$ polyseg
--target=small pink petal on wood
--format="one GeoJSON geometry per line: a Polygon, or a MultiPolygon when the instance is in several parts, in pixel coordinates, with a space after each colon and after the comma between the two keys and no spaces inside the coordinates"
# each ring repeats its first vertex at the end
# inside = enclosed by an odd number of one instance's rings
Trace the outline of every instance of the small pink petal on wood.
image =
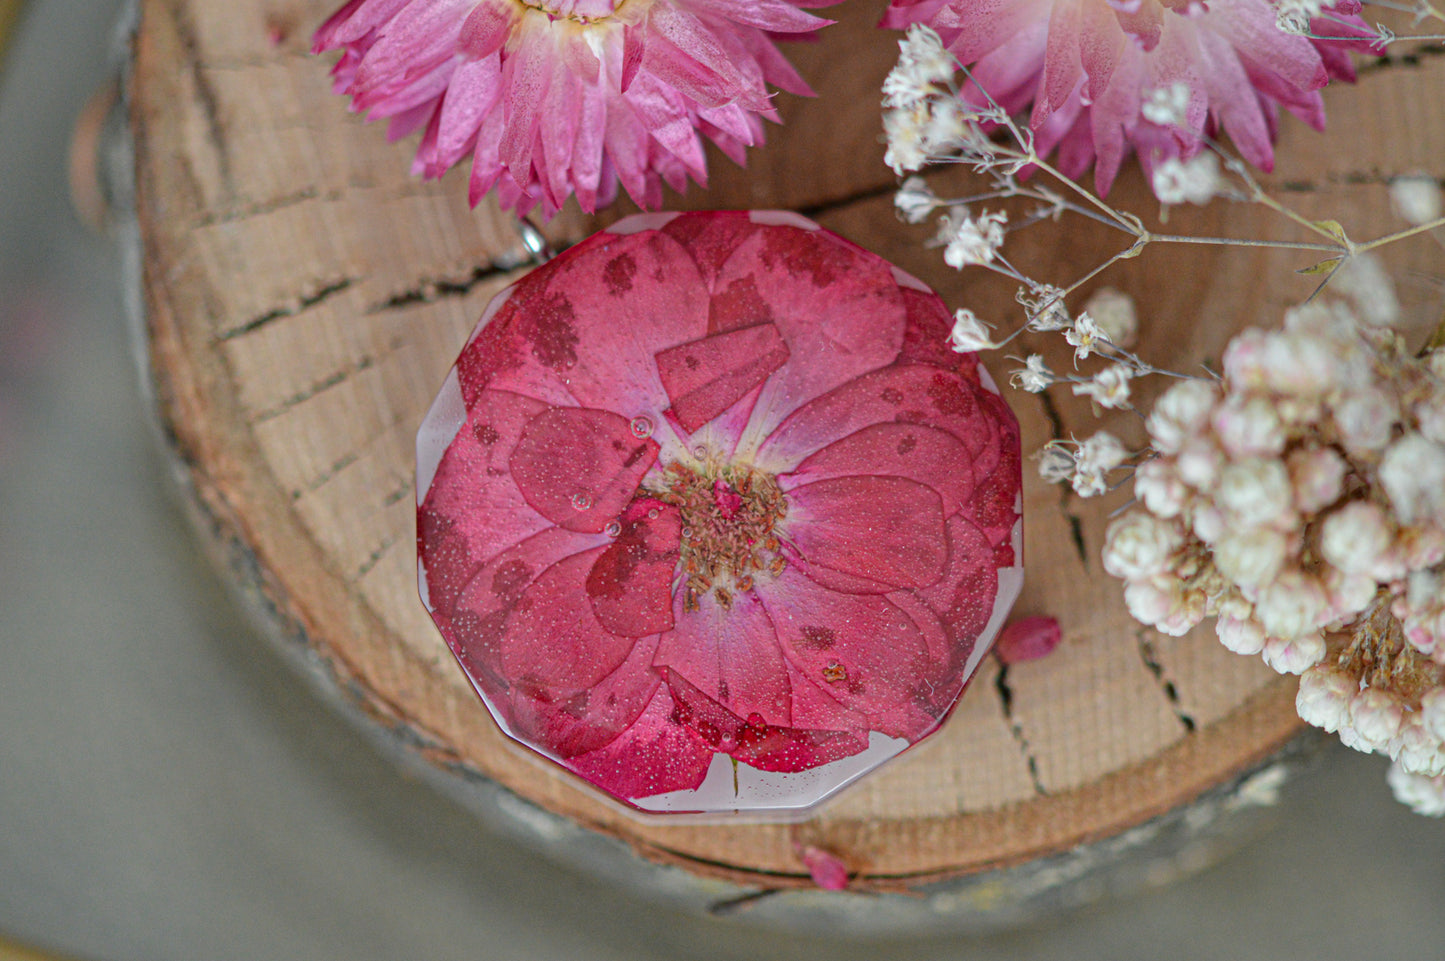
{"type": "Polygon", "coordinates": [[[840,891],[847,888],[849,881],[849,872],[845,863],[836,855],[822,848],[812,845],[804,845],[799,847],[800,856],[812,879],[817,886],[825,890],[840,891]]]}
{"type": "Polygon", "coordinates": [[[1002,663],[1010,665],[1042,658],[1052,652],[1061,641],[1061,629],[1056,618],[1045,616],[1032,616],[1009,622],[1001,632],[994,646],[994,652],[1002,663]]]}

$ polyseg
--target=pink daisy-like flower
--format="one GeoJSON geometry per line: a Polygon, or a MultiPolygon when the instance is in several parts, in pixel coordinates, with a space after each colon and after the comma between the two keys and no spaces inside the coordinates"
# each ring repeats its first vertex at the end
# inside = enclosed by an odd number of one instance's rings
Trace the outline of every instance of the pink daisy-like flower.
{"type": "Polygon", "coordinates": [[[631,217],[538,268],[492,302],[418,435],[419,544],[423,596],[441,632],[505,731],[627,803],[656,811],[807,806],[932,731],[952,707],[1019,589],[1020,462],[1018,425],[973,355],[946,346],[950,318],[939,297],[884,261],[792,214],[698,213],[631,217]]]}
{"type": "MultiPolygon", "coordinates": [[[[1364,38],[1374,35],[1358,18],[1359,0],[1341,0],[1309,22],[1310,33],[1335,39],[1313,39],[1280,30],[1276,5],[1264,0],[967,0],[893,0],[882,25],[900,29],[917,22],[933,26],[958,61],[969,66],[975,82],[1011,114],[1033,105],[1029,121],[1040,157],[1058,148],[1058,167],[1076,180],[1093,162],[1097,189],[1106,193],[1132,148],[1149,174],[1162,159],[1192,156],[1201,149],[1201,135],[1227,134],[1242,157],[1261,169],[1270,170],[1280,106],[1322,130],[1325,111],[1318,91],[1332,79],[1355,79],[1348,51],[1369,49],[1364,38]],[[1162,99],[1163,111],[1144,110],[1151,95],[1162,99]],[[1176,112],[1166,102],[1178,93],[1184,94],[1176,112]]],[[[981,105],[985,99],[973,87],[964,96],[981,105]]]]}
{"type": "Polygon", "coordinates": [[[312,51],[343,50],[334,70],[336,88],[372,119],[389,118],[392,140],[425,127],[414,165],[415,173],[434,178],[471,155],[470,201],[474,205],[495,186],[502,206],[525,213],[539,203],[549,218],[573,193],[588,213],[614,200],[619,180],[638,205],[660,207],[663,182],[685,191],[688,174],[705,185],[706,165],[699,131],[742,165],[746,147],[763,142],[761,118],[778,119],[765,84],[800,94],[812,93],[772,43],[771,35],[804,36],[829,22],[799,10],[839,0],[421,0],[350,0],[316,32],[312,51]]]}

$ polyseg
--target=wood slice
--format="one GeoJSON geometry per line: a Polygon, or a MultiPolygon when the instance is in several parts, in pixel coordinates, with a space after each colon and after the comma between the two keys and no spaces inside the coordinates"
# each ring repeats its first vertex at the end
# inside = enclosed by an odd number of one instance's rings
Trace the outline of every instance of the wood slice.
{"type": "MultiPolygon", "coordinates": [[[[485,304],[527,260],[513,221],[489,203],[468,210],[465,168],[429,184],[408,175],[412,143],[390,144],[329,91],[328,60],[307,56],[309,36],[338,0],[143,0],[130,91],[147,330],[158,413],[210,533],[225,550],[235,579],[260,592],[274,626],[304,647],[380,729],[459,781],[479,773],[550,811],[627,842],[646,857],[748,885],[772,888],[809,884],[796,844],[825,846],[859,872],[857,887],[888,891],[1025,862],[1114,835],[1175,808],[1261,762],[1297,734],[1293,680],[1223,650],[1208,626],[1179,639],[1134,624],[1097,560],[1107,516],[1119,499],[1081,501],[1026,474],[1027,586],[1015,613],[1056,615],[1066,640],[1051,657],[1005,670],[988,661],[943,731],[799,824],[691,823],[632,815],[508,742],[491,722],[416,598],[412,437],[423,413],[485,304]]],[[[858,0],[830,10],[841,22],[788,51],[821,98],[780,97],[784,119],[743,171],[714,154],[712,188],[669,199],[675,207],[796,208],[935,285],[949,302],[1011,327],[1019,315],[1011,288],[982,273],[949,271],[923,244],[929,229],[901,224],[890,207],[895,179],[881,162],[879,86],[896,55],[895,35],[874,30],[883,2],[858,0]]],[[[1428,105],[1445,80],[1445,57],[1367,67],[1359,85],[1327,92],[1333,134],[1320,136],[1288,116],[1282,121],[1277,189],[1307,216],[1340,218],[1357,239],[1393,230],[1384,184],[1392,173],[1422,169],[1445,174],[1445,122],[1428,105]]],[[[1100,279],[1135,293],[1144,322],[1140,353],[1159,365],[1196,370],[1242,325],[1277,323],[1283,307],[1309,294],[1310,278],[1290,279],[1307,255],[1161,245],[1100,279]]],[[[1121,246],[1121,237],[1084,220],[1013,235],[1008,254],[1038,277],[1068,281],[1121,246]]],[[[1095,418],[1075,398],[1009,392],[1031,451],[1055,435],[1086,436],[1103,426],[1137,442],[1143,435],[1136,414],[1095,418]]],[[[1299,237],[1258,206],[1219,204],[1174,212],[1171,229],[1208,235],[1299,237]]],[[[1136,169],[1128,167],[1110,197],[1127,210],[1157,211],[1136,169]]],[[[598,225],[569,207],[545,229],[558,246],[582,238],[598,225]]],[[[1390,254],[1397,275],[1438,265],[1427,243],[1390,254]]],[[[1056,371],[1072,363],[1054,344],[1047,355],[1056,371]]],[[[1009,361],[991,358],[995,379],[1006,382],[1009,361]]]]}

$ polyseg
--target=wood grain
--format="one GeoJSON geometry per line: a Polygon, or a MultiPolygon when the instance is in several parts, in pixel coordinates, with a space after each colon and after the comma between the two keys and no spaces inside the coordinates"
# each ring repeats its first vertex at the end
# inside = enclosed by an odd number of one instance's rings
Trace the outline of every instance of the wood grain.
{"type": "MultiPolygon", "coordinates": [[[[413,431],[487,299],[512,280],[525,257],[512,221],[489,204],[468,210],[464,168],[433,184],[408,176],[411,143],[390,145],[329,92],[328,61],[306,55],[307,40],[334,0],[144,0],[130,91],[151,370],[160,416],[204,525],[242,583],[260,596],[276,629],[299,645],[392,736],[447,770],[483,774],[547,809],[626,840],[646,856],[743,883],[781,888],[808,882],[794,842],[821,844],[846,858],[866,888],[893,889],[1028,860],[1118,833],[1177,806],[1265,758],[1297,733],[1292,682],[1222,650],[1207,627],[1184,638],[1166,638],[1133,624],[1096,559],[1111,502],[1078,501],[1026,474],[1028,584],[1017,611],[1058,616],[1066,641],[1052,657],[1006,670],[987,663],[943,731],[801,824],[684,823],[633,816],[504,740],[488,718],[419,604],[415,590],[413,431]]],[[[779,98],[785,120],[743,172],[714,154],[712,189],[670,199],[676,207],[792,207],[900,264],[990,320],[1013,324],[1013,289],[983,274],[949,272],[922,243],[928,230],[901,224],[891,211],[892,174],[881,164],[877,90],[897,51],[892,36],[873,30],[882,3],[872,0],[834,7],[839,24],[789,52],[823,98],[779,98]]],[[[1421,169],[1444,174],[1445,124],[1427,103],[1445,80],[1445,58],[1371,67],[1358,88],[1329,91],[1333,137],[1283,121],[1278,188],[1307,215],[1341,218],[1357,239],[1392,230],[1384,185],[1390,173],[1421,169]]],[[[1307,280],[1280,282],[1308,259],[1220,248],[1161,248],[1120,266],[1104,280],[1135,293],[1146,321],[1140,352],[1159,363],[1188,368],[1216,357],[1232,330],[1276,322],[1282,307],[1309,292],[1307,280]]],[[[1120,239],[1091,224],[1068,223],[1011,237],[1009,255],[1037,276],[1071,278],[1119,247],[1120,239]]],[[[1059,431],[1085,436],[1101,426],[1138,440],[1139,419],[1126,411],[1095,422],[1084,405],[1011,393],[1031,451],[1059,431]]],[[[1174,213],[1173,229],[1241,236],[1288,236],[1285,226],[1254,207],[1219,205],[1174,213]]],[[[1438,269],[1438,250],[1416,244],[1390,256],[1392,270],[1406,277],[1438,269]]],[[[545,228],[557,245],[580,239],[597,225],[570,207],[545,228]]],[[[1132,167],[1111,197],[1136,211],[1157,210],[1132,167]]],[[[1428,290],[1404,296],[1423,323],[1428,290]]],[[[1055,370],[1071,360],[1048,347],[1055,370]]]]}

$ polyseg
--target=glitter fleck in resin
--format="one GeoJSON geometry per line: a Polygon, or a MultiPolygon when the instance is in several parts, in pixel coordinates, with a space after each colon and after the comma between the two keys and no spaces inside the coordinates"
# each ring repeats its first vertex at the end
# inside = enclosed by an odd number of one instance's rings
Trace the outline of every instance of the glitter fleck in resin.
{"type": "Polygon", "coordinates": [[[537,269],[493,300],[418,434],[418,535],[422,596],[443,636],[503,731],[625,803],[651,812],[803,811],[935,730],[948,714],[1007,613],[1020,583],[1019,428],[974,356],[947,349],[950,315],[937,296],[886,262],[790,213],[697,213],[630,217],[537,269]]]}

